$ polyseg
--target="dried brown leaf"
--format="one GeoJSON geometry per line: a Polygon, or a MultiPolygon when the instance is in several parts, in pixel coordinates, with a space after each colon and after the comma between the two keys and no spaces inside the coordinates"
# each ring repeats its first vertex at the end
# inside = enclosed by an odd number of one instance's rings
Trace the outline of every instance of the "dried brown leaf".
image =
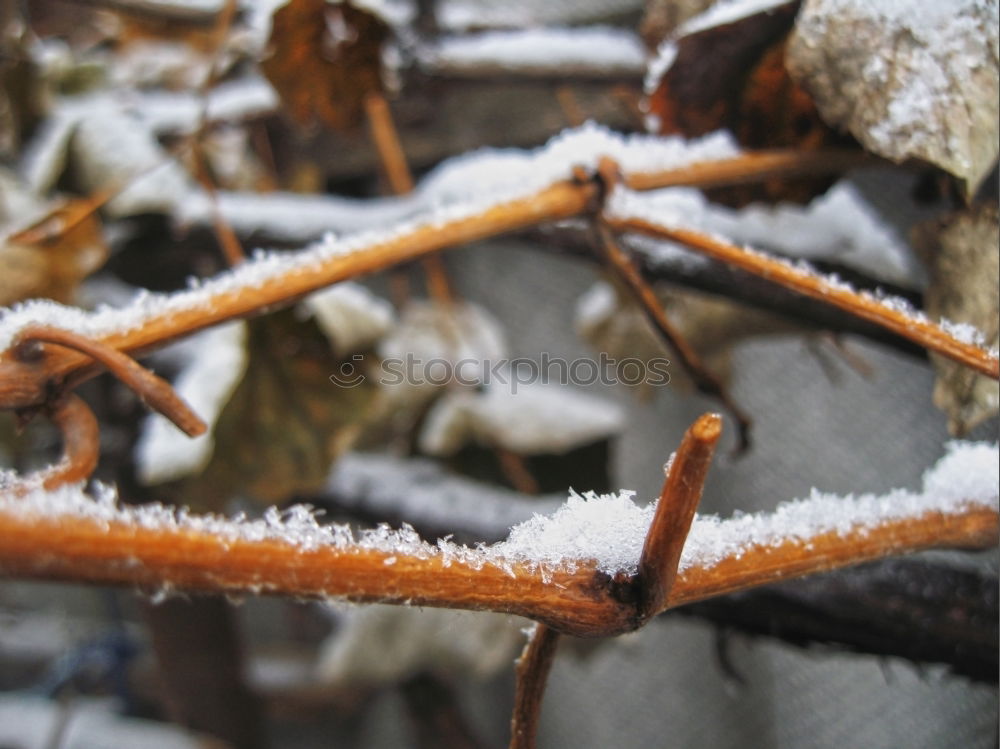
{"type": "Polygon", "coordinates": [[[8,236],[0,251],[0,306],[6,306],[27,298],[43,297],[62,302],[70,302],[80,282],[103,265],[107,258],[109,251],[103,237],[101,221],[96,213],[97,206],[103,202],[103,197],[66,200],[60,203],[44,217],[27,228],[8,236]]]}
{"type": "MultiPolygon", "coordinates": [[[[1000,345],[1000,285],[1000,234],[997,204],[982,203],[938,221],[923,225],[915,232],[915,242],[923,255],[929,270],[930,284],[924,300],[927,312],[932,318],[943,317],[953,321],[970,324],[983,333],[987,344],[993,347],[1000,345]]],[[[960,436],[997,413],[1000,400],[1000,383],[953,361],[931,353],[931,358],[938,375],[933,395],[934,403],[948,415],[950,433],[960,436]]]]}
{"type": "Polygon", "coordinates": [[[293,119],[303,126],[311,126],[319,122],[335,128],[347,128],[363,117],[363,99],[370,93],[382,91],[381,68],[381,48],[389,33],[389,26],[376,15],[347,4],[332,4],[324,0],[291,0],[274,14],[269,46],[270,54],[260,63],[263,71],[278,93],[293,119]]]}
{"type": "Polygon", "coordinates": [[[928,4],[921,13],[900,12],[882,5],[838,0],[806,0],[790,41],[787,64],[792,77],[810,91],[825,120],[832,126],[848,130],[870,151],[897,162],[916,157],[941,167],[962,181],[967,195],[971,195],[997,162],[1000,110],[997,4],[967,0],[959,4],[928,4]]]}
{"type": "MultiPolygon", "coordinates": [[[[650,96],[648,109],[658,122],[660,133],[697,137],[719,129],[730,129],[740,144],[749,149],[784,148],[814,150],[844,142],[843,138],[824,123],[808,93],[790,78],[785,68],[785,48],[798,8],[798,2],[791,2],[725,23],[684,33],[676,41],[676,57],[650,96]]],[[[829,188],[829,179],[800,181],[770,180],[753,187],[732,188],[715,192],[714,199],[732,205],[743,205],[754,200],[807,202],[829,188]]]]}
{"type": "Polygon", "coordinates": [[[313,321],[301,322],[291,310],[250,321],[248,334],[249,362],[247,371],[220,416],[215,431],[215,451],[203,474],[168,487],[171,492],[179,491],[186,504],[202,509],[220,510],[231,497],[239,496],[265,504],[281,503],[298,493],[316,492],[325,484],[333,460],[352,444],[368,415],[375,393],[374,378],[367,377],[353,388],[339,385],[329,378],[334,374],[343,373],[341,360],[333,354],[328,342],[313,321]]]}

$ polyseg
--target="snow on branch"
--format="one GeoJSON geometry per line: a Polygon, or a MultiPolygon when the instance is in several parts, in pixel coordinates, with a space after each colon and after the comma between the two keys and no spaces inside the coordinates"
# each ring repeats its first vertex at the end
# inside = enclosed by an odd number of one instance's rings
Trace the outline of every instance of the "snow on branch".
{"type": "Polygon", "coordinates": [[[597,77],[623,75],[638,77],[644,69],[645,53],[642,43],[634,33],[620,28],[594,26],[577,28],[555,27],[502,30],[442,38],[422,53],[421,65],[433,73],[477,76],[490,73],[550,74],[558,77],[589,75],[597,77]]]}
{"type": "Polygon", "coordinates": [[[616,189],[610,197],[605,214],[610,227],[619,231],[631,231],[678,242],[718,260],[779,283],[790,289],[833,305],[878,324],[902,336],[996,378],[1000,372],[1000,362],[996,348],[985,349],[986,336],[971,324],[943,319],[934,322],[904,299],[857,290],[836,276],[821,274],[804,261],[791,262],[750,248],[733,245],[727,238],[702,231],[688,214],[653,196],[640,194],[626,189],[616,189]]]}
{"type": "Polygon", "coordinates": [[[387,229],[363,231],[342,239],[331,236],[297,253],[257,251],[253,259],[185,291],[168,294],[142,293],[123,308],[102,308],[89,312],[46,301],[31,301],[0,312],[0,351],[7,349],[27,324],[47,324],[97,338],[129,333],[184,312],[201,317],[201,323],[182,332],[189,332],[285,299],[292,295],[320,288],[347,277],[342,264],[352,258],[380,268],[458,242],[582,212],[586,195],[551,195],[545,191],[572,177],[574,167],[594,170],[600,158],[610,156],[629,172],[662,171],[694,163],[729,158],[738,152],[728,135],[717,133],[691,142],[678,137],[621,136],[597,125],[589,124],[560,134],[535,152],[488,151],[452,161],[447,172],[437,174],[436,205],[418,218],[403,221],[387,229]],[[462,231],[466,223],[490,211],[526,202],[534,207],[526,216],[523,211],[505,221],[494,219],[475,226],[470,236],[462,231]],[[219,296],[237,297],[244,291],[262,292],[251,307],[219,315],[219,296]],[[408,251],[386,257],[386,245],[406,244],[408,251]],[[555,207],[552,198],[561,198],[555,207]]]}
{"type": "MultiPolygon", "coordinates": [[[[355,533],[346,525],[320,523],[311,507],[299,505],[282,512],[272,507],[261,519],[223,518],[160,505],[127,506],[119,503],[113,489],[98,485],[93,497],[77,485],[24,494],[0,493],[0,571],[21,576],[145,585],[162,589],[265,592],[509,611],[559,623],[566,630],[593,634],[616,615],[614,606],[599,594],[603,580],[634,575],[655,506],[636,506],[630,492],[601,496],[572,494],[553,515],[539,515],[513,528],[506,541],[472,548],[443,540],[431,545],[406,525],[395,531],[384,525],[355,533]]],[[[715,594],[903,552],[943,545],[985,546],[996,542],[1000,463],[996,444],[953,442],[937,465],[925,474],[921,491],[895,490],[886,495],[834,496],[814,491],[809,498],[784,504],[771,513],[738,514],[731,518],[696,517],[667,607],[715,594]]]]}

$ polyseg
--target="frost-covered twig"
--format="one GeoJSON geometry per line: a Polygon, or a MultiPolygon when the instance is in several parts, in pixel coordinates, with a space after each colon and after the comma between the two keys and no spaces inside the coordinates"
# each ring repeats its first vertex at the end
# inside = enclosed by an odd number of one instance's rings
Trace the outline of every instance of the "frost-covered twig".
{"type": "MultiPolygon", "coordinates": [[[[42,406],[53,393],[88,376],[90,359],[74,352],[53,352],[40,361],[22,362],[10,350],[26,326],[39,323],[66,329],[122,352],[141,352],[230,319],[249,316],[291,302],[334,283],[419,258],[442,249],[548,222],[587,214],[601,194],[599,180],[572,179],[574,172],[594,173],[600,159],[609,158],[623,169],[625,185],[644,174],[665,173],[697,162],[716,161],[732,156],[735,150],[725,136],[717,134],[697,141],[643,137],[621,138],[591,125],[558,137],[537,153],[504,156],[505,168],[497,171],[482,193],[448,205],[419,219],[384,230],[366,232],[343,239],[330,238],[299,253],[259,253],[255,258],[192,289],[165,295],[143,295],[126,307],[88,312],[38,300],[8,310],[0,320],[0,408],[21,409],[42,406]]],[[[835,294],[818,296],[903,334],[923,345],[997,376],[997,358],[955,337],[954,332],[888,309],[881,303],[841,289],[835,294]]],[[[630,219],[620,214],[612,217],[613,226],[627,228],[630,219]]],[[[796,280],[803,273],[785,273],[777,278],[796,280]]],[[[650,222],[651,230],[661,235],[665,228],[650,222]]],[[[745,264],[747,253],[737,252],[732,256],[745,264]]]]}
{"type": "Polygon", "coordinates": [[[641,210],[631,210],[628,200],[621,200],[606,220],[614,230],[634,232],[681,243],[720,261],[766,278],[785,287],[843,309],[858,317],[875,323],[930,350],[937,352],[995,379],[1000,378],[1000,362],[996,352],[984,349],[975,339],[975,332],[946,321],[936,324],[904,302],[890,298],[879,298],[871,294],[857,291],[836,279],[822,276],[803,264],[794,265],[778,258],[731,244],[719,238],[697,231],[673,225],[641,210]]]}
{"type": "MultiPolygon", "coordinates": [[[[77,485],[50,491],[39,490],[23,495],[0,491],[0,573],[19,577],[140,586],[155,590],[268,593],[297,596],[328,597],[514,613],[545,622],[559,631],[582,636],[603,636],[633,629],[637,624],[635,576],[654,508],[638,508],[627,493],[603,497],[575,495],[551,517],[538,516],[515,528],[503,543],[473,549],[440,540],[435,546],[421,540],[409,529],[393,532],[381,527],[355,537],[347,526],[319,524],[307,508],[293,508],[283,518],[276,510],[260,521],[228,520],[155,505],[119,506],[111,491],[92,498],[77,485]]],[[[886,496],[832,497],[819,494],[763,514],[696,518],[680,561],[678,576],[662,607],[667,608],[784,579],[836,569],[866,561],[934,547],[987,547],[998,543],[997,447],[967,442],[953,445],[949,454],[926,477],[920,494],[898,490],[886,496]]]]}

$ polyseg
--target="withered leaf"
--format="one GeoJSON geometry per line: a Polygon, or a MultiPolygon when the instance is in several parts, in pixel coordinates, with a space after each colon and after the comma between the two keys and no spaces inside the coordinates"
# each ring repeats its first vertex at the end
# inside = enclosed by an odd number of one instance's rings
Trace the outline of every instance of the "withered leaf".
{"type": "MultiPolygon", "coordinates": [[[[987,346],[997,347],[1000,343],[1000,286],[1000,234],[997,205],[991,202],[979,204],[941,220],[922,225],[915,231],[914,241],[924,258],[929,270],[930,282],[925,298],[926,312],[933,319],[943,317],[954,322],[970,324],[983,333],[987,346]]],[[[948,415],[949,431],[954,435],[961,436],[998,412],[1000,397],[1000,383],[939,355],[930,354],[937,376],[933,397],[934,403],[948,415]]]]}
{"type": "Polygon", "coordinates": [[[962,181],[967,195],[971,195],[997,162],[1000,115],[1000,59],[998,55],[998,11],[996,2],[931,3],[914,13],[908,4],[844,2],[837,0],[806,0],[791,38],[787,60],[791,76],[809,90],[825,120],[832,126],[849,130],[868,150],[895,161],[916,157],[941,167],[962,181]]]}
{"type": "Polygon", "coordinates": [[[73,294],[81,281],[103,265],[109,254],[103,235],[101,222],[96,212],[97,207],[103,202],[104,196],[93,198],[69,199],[61,202],[43,218],[26,228],[8,236],[0,250],[0,306],[6,306],[27,298],[43,297],[66,303],[72,301],[73,294]]]}
{"type": "MultiPolygon", "coordinates": [[[[235,495],[264,504],[281,503],[296,494],[318,491],[325,483],[333,460],[352,444],[368,415],[376,392],[375,377],[365,377],[355,387],[340,386],[329,378],[343,371],[344,362],[332,353],[328,342],[314,322],[299,320],[293,311],[285,311],[248,322],[248,345],[250,356],[247,371],[221,414],[215,429],[215,449],[211,460],[201,475],[163,486],[172,496],[197,509],[219,510],[235,495]]],[[[360,360],[351,362],[360,369],[364,363],[360,360]]]]}
{"type": "MultiPolygon", "coordinates": [[[[682,25],[676,43],[676,56],[650,96],[648,106],[661,134],[677,134],[691,138],[724,128],[730,130],[742,146],[749,149],[779,148],[818,149],[845,142],[845,138],[824,124],[809,94],[791,79],[785,68],[785,49],[800,3],[790,2],[734,20],[685,33],[682,25]]],[[[803,180],[769,180],[758,186],[713,191],[713,199],[731,205],[743,205],[754,200],[807,202],[833,184],[828,178],[803,180]]]]}
{"type": "Polygon", "coordinates": [[[275,12],[269,44],[269,55],[260,63],[263,71],[278,93],[291,116],[302,126],[312,126],[318,121],[335,128],[347,128],[361,118],[365,96],[383,91],[381,75],[381,48],[389,33],[389,26],[376,15],[345,3],[333,5],[325,0],[291,0],[275,12]]]}

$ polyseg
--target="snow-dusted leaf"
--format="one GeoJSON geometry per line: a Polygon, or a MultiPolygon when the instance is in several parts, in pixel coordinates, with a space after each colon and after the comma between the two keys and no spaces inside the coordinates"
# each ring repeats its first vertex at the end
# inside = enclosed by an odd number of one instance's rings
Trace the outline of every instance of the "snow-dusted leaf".
{"type": "MultiPolygon", "coordinates": [[[[736,210],[711,203],[700,191],[689,188],[672,188],[650,191],[635,197],[663,220],[724,237],[735,243],[747,243],[791,257],[814,261],[822,260],[846,266],[879,280],[911,288],[921,288],[926,282],[926,274],[906,243],[894,227],[883,221],[854,185],[847,181],[842,181],[804,207],[790,202],[771,205],[755,204],[736,210]]],[[[651,243],[645,243],[654,258],[659,250],[651,243]]],[[[668,254],[675,252],[669,244],[661,251],[668,254]]]]}
{"type": "Polygon", "coordinates": [[[121,189],[104,207],[113,218],[151,212],[168,214],[193,187],[190,179],[158,143],[150,126],[121,103],[109,97],[95,96],[62,100],[27,150],[22,165],[22,172],[32,189],[40,193],[52,188],[67,169],[71,170],[76,188],[87,193],[108,189],[121,189]]]}
{"type": "Polygon", "coordinates": [[[429,413],[420,437],[420,447],[429,454],[441,456],[452,455],[468,443],[499,447],[521,455],[560,454],[618,433],[624,427],[624,414],[617,405],[568,386],[534,383],[493,382],[479,390],[466,388],[449,392],[436,402],[429,413]]]}
{"type": "Polygon", "coordinates": [[[359,284],[352,282],[343,282],[311,295],[304,300],[303,307],[315,320],[328,339],[336,355],[343,357],[353,352],[370,349],[390,331],[395,321],[392,306],[359,284]]]}
{"type": "Polygon", "coordinates": [[[352,444],[369,413],[375,389],[371,378],[364,378],[352,386],[341,386],[330,377],[341,372],[342,363],[314,322],[298,320],[293,309],[248,322],[249,361],[245,373],[220,414],[214,433],[215,449],[203,473],[170,486],[171,492],[196,508],[219,508],[236,495],[265,504],[284,502],[293,494],[317,491],[325,484],[332,461],[352,444]]]}
{"type": "Polygon", "coordinates": [[[421,408],[456,373],[471,382],[478,381],[485,369],[506,356],[507,347],[503,330],[499,322],[487,311],[474,303],[464,301],[447,304],[425,301],[413,301],[405,307],[399,323],[378,345],[377,350],[390,374],[384,381],[388,409],[398,414],[421,408]]]}
{"type": "Polygon", "coordinates": [[[602,76],[638,75],[644,67],[644,51],[638,38],[631,32],[621,28],[603,27],[569,28],[550,27],[488,32],[443,38],[421,54],[422,66],[437,73],[477,76],[506,73],[602,76]]]}
{"type": "MultiPolygon", "coordinates": [[[[922,249],[932,278],[924,299],[928,314],[944,317],[957,323],[969,325],[979,331],[987,344],[995,349],[1000,345],[1000,301],[1000,230],[998,226],[998,210],[995,203],[983,203],[938,222],[919,227],[915,239],[922,249]]],[[[948,415],[950,433],[960,436],[997,413],[1000,406],[1000,383],[939,355],[930,354],[938,375],[933,395],[934,403],[948,415]]]]}
{"type": "Polygon", "coordinates": [[[531,497],[502,487],[473,480],[446,471],[439,462],[421,458],[404,459],[387,455],[350,452],[341,457],[333,467],[325,492],[341,507],[361,513],[409,523],[415,527],[437,531],[443,536],[453,533],[470,541],[497,540],[504,538],[511,527],[528,519],[537,512],[551,512],[564,501],[562,493],[531,497]]]}
{"type": "Polygon", "coordinates": [[[317,677],[323,681],[335,684],[376,686],[391,685],[422,672],[430,672],[447,675],[464,674],[485,678],[508,667],[522,641],[521,630],[524,620],[502,614],[428,608],[419,610],[396,606],[373,605],[340,611],[338,629],[324,644],[317,665],[317,677]]]}
{"type": "Polygon", "coordinates": [[[936,165],[956,176],[971,195],[997,162],[1000,113],[998,5],[994,0],[951,0],[929,3],[918,0],[898,0],[874,3],[855,0],[805,0],[789,45],[787,63],[792,76],[809,90],[827,123],[850,131],[868,150],[897,162],[916,157],[936,165]]]}
{"type": "Polygon", "coordinates": [[[178,343],[159,353],[165,356],[176,356],[184,361],[184,366],[173,384],[175,390],[207,424],[209,431],[195,438],[188,437],[159,414],[151,414],[146,417],[136,448],[136,469],[138,477],[143,483],[154,484],[174,480],[202,471],[211,459],[215,444],[213,431],[219,416],[246,371],[248,355],[246,348],[246,323],[237,321],[210,329],[178,343]]]}

